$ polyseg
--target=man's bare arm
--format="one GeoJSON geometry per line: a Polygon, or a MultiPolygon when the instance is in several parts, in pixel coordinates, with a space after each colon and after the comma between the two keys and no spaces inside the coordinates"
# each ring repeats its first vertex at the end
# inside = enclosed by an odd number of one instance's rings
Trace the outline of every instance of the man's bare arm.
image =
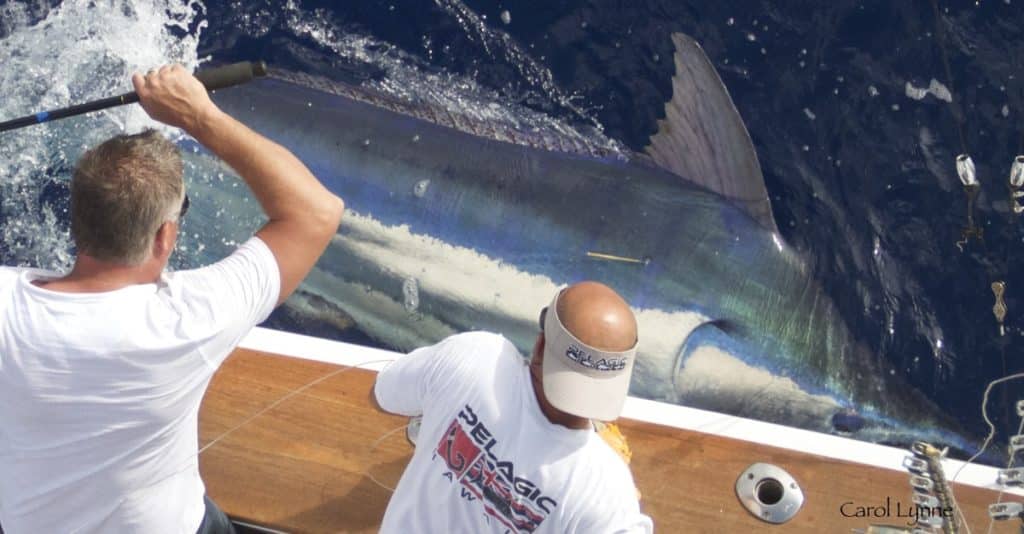
{"type": "Polygon", "coordinates": [[[212,152],[230,165],[247,183],[270,220],[257,234],[273,252],[281,274],[281,291],[278,304],[282,303],[295,290],[325,249],[336,232],[344,210],[344,202],[324,187],[290,151],[258,134],[220,110],[210,99],[204,87],[180,65],[164,67],[145,76],[137,74],[132,79],[143,107],[156,120],[182,128],[212,152]]]}

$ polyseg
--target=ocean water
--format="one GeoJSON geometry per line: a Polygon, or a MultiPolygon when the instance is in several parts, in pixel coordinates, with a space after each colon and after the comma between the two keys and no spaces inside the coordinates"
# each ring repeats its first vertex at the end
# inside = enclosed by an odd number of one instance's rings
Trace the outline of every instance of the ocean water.
{"type": "MultiPolygon", "coordinates": [[[[699,41],[720,73],[754,140],[782,238],[800,252],[835,302],[854,336],[891,365],[893,373],[954,417],[979,441],[988,430],[981,417],[981,398],[989,381],[1024,370],[1024,276],[1017,274],[1024,242],[1020,218],[1011,211],[1007,181],[1013,156],[1024,153],[1024,72],[1024,10],[1012,0],[969,2],[738,2],[658,1],[476,2],[453,0],[337,2],[182,2],[142,0],[101,2],[0,2],[0,87],[4,88],[3,119],[125,91],[129,72],[174,60],[189,65],[260,58],[277,67],[371,87],[400,98],[469,111],[478,119],[548,132],[611,150],[642,150],[671,96],[672,32],[683,31],[699,41]],[[966,218],[965,198],[956,173],[955,156],[970,153],[982,184],[975,217],[985,236],[957,247],[966,218]],[[1004,281],[1007,312],[1002,335],[993,312],[992,282],[1004,281]]],[[[125,109],[0,136],[0,261],[65,268],[71,260],[66,230],[66,174],[82,148],[116,132],[149,124],[140,110],[125,109]]],[[[347,321],[310,321],[296,306],[274,313],[272,327],[376,344],[347,321]]],[[[1019,426],[1014,403],[1024,395],[1023,381],[993,388],[988,411],[1002,444],[1019,426]]],[[[216,243],[187,225],[176,267],[191,266],[202,252],[224,247],[244,236],[221,236],[216,243]]],[[[216,212],[232,213],[230,202],[216,212]]]]}

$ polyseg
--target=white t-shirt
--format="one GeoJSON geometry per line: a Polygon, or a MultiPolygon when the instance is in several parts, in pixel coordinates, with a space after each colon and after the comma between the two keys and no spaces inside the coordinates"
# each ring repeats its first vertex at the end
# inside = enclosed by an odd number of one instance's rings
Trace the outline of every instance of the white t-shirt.
{"type": "Polygon", "coordinates": [[[387,508],[381,527],[381,533],[532,533],[650,533],[653,528],[650,518],[640,513],[635,486],[627,464],[592,430],[574,430],[549,422],[541,410],[531,385],[528,366],[514,346],[500,335],[477,332],[452,336],[436,345],[417,350],[396,360],[378,374],[374,392],[381,408],[400,415],[423,415],[415,452],[387,508]]]}
{"type": "Polygon", "coordinates": [[[157,283],[136,285],[110,292],[81,294],[51,291],[31,284],[32,280],[60,277],[55,273],[34,269],[0,267],[0,523],[6,534],[94,532],[113,533],[150,532],[195,534],[204,516],[204,486],[198,473],[198,410],[211,376],[243,336],[272,312],[281,288],[278,266],[267,245],[255,236],[224,260],[200,269],[163,274],[157,283]]]}

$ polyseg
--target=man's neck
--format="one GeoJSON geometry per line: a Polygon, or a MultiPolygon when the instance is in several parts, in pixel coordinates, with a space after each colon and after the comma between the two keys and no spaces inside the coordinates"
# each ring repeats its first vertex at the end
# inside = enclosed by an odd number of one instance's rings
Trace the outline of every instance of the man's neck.
{"type": "Polygon", "coordinates": [[[89,293],[110,292],[134,285],[152,283],[156,281],[159,277],[160,270],[155,270],[153,265],[148,262],[134,266],[102,261],[86,255],[79,255],[71,272],[61,278],[47,281],[33,281],[35,285],[54,291],[74,293],[89,293]]]}
{"type": "Polygon", "coordinates": [[[550,423],[563,426],[570,429],[579,430],[592,428],[592,423],[590,419],[577,416],[561,411],[550,404],[543,391],[543,380],[535,370],[534,366],[530,367],[531,384],[535,397],[542,412],[550,423]]]}

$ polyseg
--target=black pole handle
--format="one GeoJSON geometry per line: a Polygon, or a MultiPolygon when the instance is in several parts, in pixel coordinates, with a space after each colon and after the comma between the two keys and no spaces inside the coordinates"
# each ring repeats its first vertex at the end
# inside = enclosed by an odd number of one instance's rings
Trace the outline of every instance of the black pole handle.
{"type": "MultiPolygon", "coordinates": [[[[12,130],[32,125],[127,104],[138,102],[139,98],[135,91],[119,95],[55,110],[45,111],[0,123],[0,132],[12,130]]],[[[197,72],[195,76],[205,86],[208,91],[212,91],[246,83],[257,77],[265,76],[267,72],[265,63],[261,61],[254,62],[242,62],[197,72]]]]}

